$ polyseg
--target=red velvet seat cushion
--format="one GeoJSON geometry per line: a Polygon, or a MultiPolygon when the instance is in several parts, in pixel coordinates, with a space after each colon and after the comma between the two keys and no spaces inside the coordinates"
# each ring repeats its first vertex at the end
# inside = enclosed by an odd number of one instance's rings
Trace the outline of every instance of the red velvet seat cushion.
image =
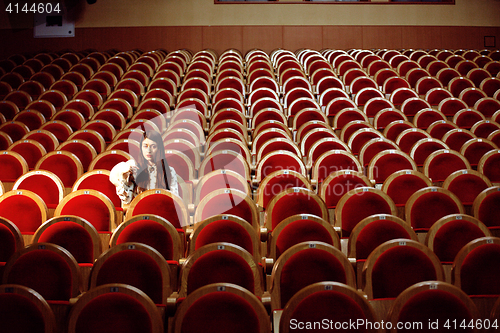
{"type": "Polygon", "coordinates": [[[14,236],[9,228],[2,224],[0,224],[0,262],[5,262],[15,253],[16,249],[16,241],[14,236]]]}
{"type": "Polygon", "coordinates": [[[152,332],[152,325],[150,315],[140,302],[128,295],[117,293],[109,293],[99,296],[90,301],[82,310],[76,322],[76,332],[83,333],[107,333],[111,332],[130,333],[145,333],[152,332]]]}
{"type": "Polygon", "coordinates": [[[29,333],[45,333],[45,327],[43,315],[36,305],[26,297],[21,295],[5,293],[0,295],[0,319],[2,330],[2,332],[29,333]]]}
{"type": "Polygon", "coordinates": [[[376,247],[385,242],[392,239],[401,238],[411,239],[411,237],[408,233],[402,226],[395,222],[387,220],[377,220],[366,225],[358,235],[356,242],[356,260],[367,259],[369,255],[376,247]]]}
{"type": "Polygon", "coordinates": [[[131,285],[139,289],[145,293],[157,304],[162,304],[162,272],[156,262],[147,254],[141,251],[133,250],[124,250],[118,252],[107,258],[99,270],[96,282],[96,286],[112,283],[119,283],[131,285]]]}
{"type": "Polygon", "coordinates": [[[380,255],[373,267],[372,278],[373,295],[374,299],[385,298],[395,298],[403,291],[410,286],[418,282],[436,280],[437,276],[435,269],[431,260],[420,250],[416,248],[408,246],[397,246],[389,249],[380,255]]]}
{"type": "Polygon", "coordinates": [[[318,241],[333,245],[333,241],[331,236],[325,228],[320,224],[310,220],[305,219],[301,220],[298,220],[291,223],[284,228],[277,237],[276,244],[276,259],[286,250],[296,244],[309,241],[318,241]]]}
{"type": "Polygon", "coordinates": [[[411,219],[412,227],[416,230],[427,230],[439,219],[447,215],[460,213],[459,208],[455,202],[446,194],[438,192],[428,192],[417,199],[414,203],[411,210],[411,219]]]}
{"type": "Polygon", "coordinates": [[[376,193],[370,192],[363,192],[353,196],[347,200],[342,208],[342,236],[347,237],[358,222],[371,215],[380,214],[392,214],[391,209],[389,205],[383,197],[376,193]]]}
{"type": "Polygon", "coordinates": [[[500,244],[484,244],[471,251],[464,260],[460,272],[462,290],[469,295],[500,295],[500,244]]]}
{"type": "Polygon", "coordinates": [[[58,223],[54,224],[49,227],[40,235],[39,242],[44,242],[59,245],[70,252],[78,263],[93,263],[94,260],[92,236],[86,231],[84,227],[76,223],[68,221],[68,222],[63,221],[58,223]]]}
{"type": "Polygon", "coordinates": [[[128,242],[134,242],[146,244],[154,248],[167,260],[173,260],[173,243],[170,235],[166,229],[159,223],[149,220],[139,220],[125,227],[119,235],[116,243],[117,245],[128,242]]]}
{"type": "Polygon", "coordinates": [[[207,253],[198,258],[189,271],[187,286],[187,293],[189,294],[193,291],[201,287],[212,283],[225,282],[235,284],[245,288],[253,293],[254,291],[254,282],[253,271],[247,262],[239,255],[233,252],[222,250],[216,250],[207,253]]]}
{"type": "Polygon", "coordinates": [[[98,232],[109,231],[110,225],[110,211],[103,201],[101,201],[98,197],[91,195],[83,195],[76,196],[67,202],[61,210],[60,215],[75,215],[83,218],[92,224],[98,232]]]}
{"type": "MultiPolygon", "coordinates": [[[[434,290],[430,289],[421,292],[415,295],[408,300],[402,308],[399,315],[398,321],[412,323],[420,322],[424,323],[423,331],[427,331],[426,328],[427,323],[438,321],[440,330],[444,329],[443,326],[448,320],[452,324],[455,319],[457,323],[461,323],[464,319],[468,324],[472,317],[467,307],[459,298],[452,294],[441,290],[434,290]]],[[[465,329],[460,329],[461,332],[473,332],[472,328],[468,327],[465,329]]],[[[405,332],[410,330],[401,330],[405,332]]]]}
{"type": "Polygon", "coordinates": [[[19,284],[33,289],[39,293],[47,300],[59,300],[66,301],[70,299],[72,290],[73,280],[70,267],[64,259],[57,253],[47,250],[40,249],[31,251],[18,258],[11,269],[6,282],[13,284],[19,284]]]}
{"type": "Polygon", "coordinates": [[[281,305],[283,308],[293,295],[304,287],[317,282],[330,281],[346,283],[346,277],[345,270],[342,264],[338,259],[328,252],[323,250],[311,248],[297,253],[288,259],[282,270],[280,283],[281,293],[281,305]]]}
{"type": "Polygon", "coordinates": [[[225,242],[235,244],[240,246],[253,255],[254,251],[251,237],[243,227],[237,223],[229,220],[220,220],[214,221],[207,225],[201,230],[196,239],[195,250],[205,245],[217,242],[225,242]]]}
{"type": "Polygon", "coordinates": [[[442,226],[436,234],[434,240],[433,252],[435,253],[442,262],[447,262],[452,263],[454,260],[457,253],[469,242],[475,239],[485,236],[481,229],[476,225],[470,222],[462,220],[456,220],[442,226]]]}
{"type": "Polygon", "coordinates": [[[178,203],[171,198],[165,195],[161,194],[153,194],[145,197],[137,203],[134,209],[134,215],[151,214],[157,215],[163,217],[169,221],[174,227],[178,228],[182,228],[181,222],[183,219],[182,214],[182,210],[178,203]]]}
{"type": "MultiPolygon", "coordinates": [[[[328,323],[334,327],[335,323],[344,323],[355,322],[359,319],[363,320],[367,319],[361,307],[351,298],[344,294],[334,291],[325,291],[317,291],[303,299],[295,308],[291,316],[297,323],[321,323],[324,319],[328,319],[328,323]]],[[[367,332],[363,324],[356,330],[341,330],[351,332],[367,332]]],[[[318,329],[316,325],[316,329],[306,329],[298,331],[322,332],[324,329],[318,329]]]]}
{"type": "Polygon", "coordinates": [[[286,195],[282,197],[277,201],[276,201],[274,207],[273,205],[271,220],[273,229],[282,221],[287,218],[294,215],[301,214],[310,214],[315,215],[319,217],[323,217],[323,213],[320,206],[315,200],[305,193],[297,192],[291,192],[286,195]]]}
{"type": "Polygon", "coordinates": [[[1,216],[13,222],[19,229],[23,233],[29,234],[30,233],[34,233],[43,222],[42,219],[42,214],[39,207],[34,200],[27,196],[23,195],[15,195],[7,198],[0,203],[0,216],[1,216]]]}
{"type": "Polygon", "coordinates": [[[190,307],[185,314],[181,331],[184,333],[196,333],[200,332],[211,333],[231,333],[235,332],[242,333],[259,333],[259,319],[255,309],[246,301],[240,296],[225,292],[214,292],[203,296],[196,300],[190,307]]]}

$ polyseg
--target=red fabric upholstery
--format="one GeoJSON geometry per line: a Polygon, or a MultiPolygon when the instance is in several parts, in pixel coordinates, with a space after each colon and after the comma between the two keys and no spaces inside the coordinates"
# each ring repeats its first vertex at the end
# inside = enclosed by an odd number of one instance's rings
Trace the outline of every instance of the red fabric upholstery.
{"type": "Polygon", "coordinates": [[[487,158],[483,166],[482,173],[492,182],[500,182],[500,154],[494,154],[487,158]]]}
{"type": "Polygon", "coordinates": [[[254,293],[254,281],[252,269],[246,261],[239,254],[225,250],[215,250],[207,253],[198,258],[189,271],[187,286],[187,293],[188,295],[195,290],[203,286],[213,283],[224,282],[236,284],[254,293]]]}
{"type": "Polygon", "coordinates": [[[328,177],[328,175],[336,171],[345,170],[356,170],[357,172],[358,168],[355,162],[355,157],[351,155],[339,154],[329,154],[326,158],[322,159],[321,164],[318,165],[318,183],[321,183],[324,179],[328,177]]]}
{"type": "Polygon", "coordinates": [[[323,214],[321,208],[315,200],[305,193],[295,192],[291,192],[282,197],[277,201],[276,201],[274,207],[273,205],[271,220],[273,229],[282,221],[288,217],[299,214],[311,214],[322,218],[323,214]]]}
{"type": "Polygon", "coordinates": [[[162,273],[156,262],[147,254],[141,251],[135,250],[124,250],[118,252],[106,259],[98,272],[96,282],[96,286],[112,283],[118,283],[131,285],[139,289],[148,295],[155,304],[162,304],[162,273]]]}
{"type": "Polygon", "coordinates": [[[483,244],[472,250],[463,261],[460,273],[461,283],[461,289],[469,295],[500,295],[500,245],[496,244],[483,244]]]}
{"type": "Polygon", "coordinates": [[[0,215],[14,223],[22,233],[34,233],[43,222],[42,219],[42,214],[39,207],[34,200],[27,196],[23,195],[15,195],[7,198],[0,203],[0,215]]]}
{"type": "Polygon", "coordinates": [[[217,174],[209,178],[205,178],[202,184],[202,188],[200,192],[200,200],[213,191],[219,189],[223,189],[227,188],[236,189],[246,193],[248,189],[236,178],[230,174],[217,174]]]}
{"type": "Polygon", "coordinates": [[[433,247],[433,252],[437,255],[441,262],[452,263],[454,260],[458,252],[469,242],[477,238],[484,237],[485,235],[479,227],[473,223],[463,220],[454,220],[441,226],[435,235],[433,247]]]}
{"type": "Polygon", "coordinates": [[[74,183],[78,177],[77,168],[75,164],[71,158],[67,156],[63,155],[53,155],[46,159],[40,164],[39,169],[50,171],[57,175],[63,183],[65,187],[72,187],[74,183]]]}
{"type": "Polygon", "coordinates": [[[109,293],[96,297],[83,308],[76,322],[76,332],[83,333],[107,333],[111,332],[130,333],[143,333],[152,332],[152,326],[150,316],[146,309],[135,299],[131,296],[116,292],[118,293],[109,293]]]}
{"type": "Polygon", "coordinates": [[[220,219],[212,222],[207,225],[201,230],[196,239],[195,250],[205,245],[217,242],[225,242],[238,245],[246,250],[252,255],[254,251],[251,237],[242,226],[235,222],[228,220],[224,220],[220,219]]]}
{"type": "Polygon", "coordinates": [[[389,220],[377,220],[366,225],[357,236],[356,245],[356,260],[362,260],[367,259],[369,255],[376,247],[389,240],[400,238],[411,239],[411,237],[403,227],[397,223],[389,220]]]}
{"type": "Polygon", "coordinates": [[[229,214],[237,216],[242,218],[250,223],[252,223],[254,217],[250,206],[248,202],[237,196],[231,193],[224,193],[214,197],[210,200],[206,202],[201,215],[201,220],[220,214],[229,214]]]}
{"type": "Polygon", "coordinates": [[[480,204],[480,206],[477,218],[482,222],[489,228],[494,227],[500,227],[500,190],[489,194],[486,198],[484,198],[480,204]]]}
{"type": "Polygon", "coordinates": [[[325,192],[325,196],[324,200],[327,207],[330,208],[335,208],[338,202],[343,195],[349,191],[361,186],[366,186],[366,183],[359,176],[351,174],[345,174],[337,177],[328,183],[328,187],[325,192]]]}
{"type": "Polygon", "coordinates": [[[362,220],[370,215],[379,214],[392,214],[389,204],[385,200],[385,199],[376,193],[368,192],[363,192],[353,196],[342,206],[342,237],[348,237],[353,228],[362,220]]]}
{"type": "Polygon", "coordinates": [[[59,202],[59,190],[55,182],[49,177],[45,175],[41,174],[32,174],[31,176],[26,178],[19,184],[18,189],[24,189],[29,190],[35,193],[40,196],[48,207],[55,207],[59,202]]]}
{"type": "Polygon", "coordinates": [[[438,150],[447,148],[446,147],[446,146],[439,141],[424,141],[419,144],[417,148],[413,151],[414,153],[412,156],[415,162],[418,166],[422,166],[427,157],[432,153],[438,150]]]}
{"type": "Polygon", "coordinates": [[[289,174],[280,174],[273,177],[267,183],[264,189],[263,194],[263,207],[267,208],[268,204],[275,196],[289,188],[296,187],[302,187],[306,188],[306,186],[301,179],[297,178],[294,174],[287,173],[289,174]]]}
{"type": "Polygon", "coordinates": [[[423,179],[413,174],[404,174],[399,176],[392,181],[388,187],[386,192],[396,205],[403,206],[405,205],[410,196],[420,189],[427,187],[427,185],[423,179]]]}
{"type": "Polygon", "coordinates": [[[20,154],[26,161],[30,169],[33,169],[38,161],[43,155],[44,154],[36,145],[31,142],[22,142],[24,143],[19,143],[12,147],[12,151],[14,151],[20,154]]]}
{"type": "Polygon", "coordinates": [[[414,203],[410,212],[412,227],[416,230],[427,230],[439,219],[447,215],[460,213],[459,207],[457,205],[448,195],[438,192],[429,192],[420,196],[414,203]]]}
{"type": "Polygon", "coordinates": [[[113,203],[114,207],[121,207],[121,201],[116,192],[116,188],[109,180],[109,176],[103,173],[101,174],[94,174],[91,176],[84,179],[79,185],[78,189],[93,189],[98,191],[106,195],[113,203]]]}
{"type": "Polygon", "coordinates": [[[0,224],[0,262],[6,262],[16,251],[16,240],[9,228],[2,224],[0,224]]]}
{"type": "Polygon", "coordinates": [[[396,171],[405,170],[412,170],[413,167],[409,159],[399,154],[385,154],[384,156],[378,159],[376,163],[373,167],[374,169],[373,173],[375,182],[381,184],[391,175],[396,171]]]}
{"type": "Polygon", "coordinates": [[[182,218],[182,210],[178,203],[173,200],[172,198],[162,194],[153,194],[147,196],[138,202],[134,208],[133,216],[137,215],[150,214],[157,215],[166,219],[176,228],[182,228],[181,224],[182,218]]]}
{"type": "Polygon", "coordinates": [[[7,277],[6,282],[12,284],[19,284],[33,289],[39,293],[47,300],[57,300],[66,301],[70,299],[72,289],[73,279],[70,268],[66,262],[61,256],[54,252],[47,250],[40,249],[31,251],[18,258],[12,267],[7,277]]]}
{"type": "Polygon", "coordinates": [[[334,245],[331,235],[328,232],[321,224],[307,219],[295,221],[286,226],[277,236],[276,245],[276,259],[286,250],[296,244],[308,241],[318,241],[334,245]]]}
{"type": "Polygon", "coordinates": [[[225,292],[214,292],[201,297],[192,304],[185,314],[181,331],[184,333],[196,333],[200,332],[213,333],[231,333],[235,332],[244,333],[259,333],[259,319],[255,310],[251,305],[240,296],[225,292]]]}
{"type": "Polygon", "coordinates": [[[461,176],[457,177],[449,184],[448,189],[456,195],[460,200],[464,204],[472,205],[473,202],[477,195],[487,188],[488,188],[488,184],[482,179],[475,174],[462,174],[461,176]]]}
{"type": "Polygon", "coordinates": [[[117,245],[128,242],[134,242],[146,244],[154,248],[167,260],[173,260],[173,243],[170,235],[166,229],[159,223],[149,220],[138,220],[124,228],[121,232],[116,243],[117,245]]]}
{"type": "Polygon", "coordinates": [[[97,197],[92,195],[79,195],[66,202],[64,206],[61,210],[60,215],[75,215],[83,218],[92,224],[98,232],[109,231],[110,225],[110,213],[107,206],[97,197]]]}
{"type": "Polygon", "coordinates": [[[276,153],[269,157],[265,159],[265,162],[261,164],[262,175],[261,173],[262,179],[271,173],[278,170],[292,170],[301,173],[302,171],[301,165],[299,161],[291,156],[283,154],[276,153]]]}
{"type": "Polygon", "coordinates": [[[50,226],[40,235],[39,242],[44,242],[59,245],[70,252],[78,263],[93,263],[93,245],[91,237],[84,227],[76,223],[69,221],[61,221],[50,226]]]}
{"type": "Polygon", "coordinates": [[[427,256],[427,255],[418,249],[410,246],[397,246],[389,249],[380,255],[373,267],[372,278],[373,295],[374,299],[385,298],[395,298],[403,291],[410,286],[418,282],[436,280],[437,276],[436,272],[431,260],[427,256]]]}
{"type": "Polygon", "coordinates": [[[431,180],[435,182],[443,181],[451,174],[456,171],[460,170],[467,169],[467,165],[465,163],[460,157],[455,155],[451,153],[442,153],[432,159],[428,166],[428,175],[431,180]]]}
{"type": "Polygon", "coordinates": [[[5,154],[0,154],[0,181],[5,182],[13,182],[20,177],[23,173],[23,169],[21,163],[14,157],[10,155],[5,154]]]}
{"type": "Polygon", "coordinates": [[[127,157],[117,154],[110,154],[98,159],[98,161],[94,164],[93,169],[102,169],[109,170],[109,171],[116,165],[121,162],[125,162],[129,159],[127,157]]]}
{"type": "MultiPolygon", "coordinates": [[[[442,290],[434,290],[431,289],[422,291],[410,298],[404,305],[400,311],[398,321],[412,323],[419,322],[426,323],[438,321],[441,331],[444,325],[447,321],[461,323],[464,319],[467,324],[473,318],[467,307],[459,298],[452,294],[442,290]]],[[[473,332],[472,328],[468,327],[465,329],[460,329],[461,332],[473,332]]],[[[430,332],[424,323],[423,332],[430,332]]],[[[397,330],[403,332],[408,332],[411,330],[397,330]]]]}
{"type": "Polygon", "coordinates": [[[313,248],[300,251],[288,259],[282,269],[280,282],[281,296],[281,305],[284,306],[296,292],[307,286],[317,282],[330,281],[346,283],[346,277],[345,270],[341,262],[335,257],[328,252],[323,250],[313,248]]]}
{"type": "Polygon", "coordinates": [[[9,333],[46,333],[43,315],[36,305],[26,297],[18,294],[5,293],[0,295],[0,321],[2,328],[2,332],[9,333]]]}
{"type": "MultiPolygon", "coordinates": [[[[334,291],[325,291],[316,292],[306,297],[297,305],[290,317],[297,320],[297,322],[308,323],[322,322],[322,320],[327,319],[335,325],[335,323],[355,322],[359,319],[363,320],[367,319],[363,311],[357,303],[351,298],[344,294],[334,291]]],[[[363,324],[358,330],[340,330],[346,332],[367,332],[363,324]]],[[[304,330],[299,331],[320,332],[325,329],[304,330]]]]}

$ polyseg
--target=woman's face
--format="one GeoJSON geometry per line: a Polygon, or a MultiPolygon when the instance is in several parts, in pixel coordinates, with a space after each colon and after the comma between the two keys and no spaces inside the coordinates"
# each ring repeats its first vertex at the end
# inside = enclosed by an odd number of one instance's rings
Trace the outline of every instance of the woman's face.
{"type": "Polygon", "coordinates": [[[153,164],[156,162],[156,158],[158,149],[156,142],[147,138],[143,140],[142,145],[142,152],[144,157],[148,162],[149,164],[153,164]]]}

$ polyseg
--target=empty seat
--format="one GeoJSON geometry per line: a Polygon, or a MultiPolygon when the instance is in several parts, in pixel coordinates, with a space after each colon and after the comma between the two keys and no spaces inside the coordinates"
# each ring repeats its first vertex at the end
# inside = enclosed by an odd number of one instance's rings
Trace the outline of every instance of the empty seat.
{"type": "Polygon", "coordinates": [[[339,250],[331,245],[321,242],[310,241],[300,243],[291,247],[283,253],[277,260],[274,266],[271,281],[270,291],[271,295],[272,309],[282,309],[293,297],[298,292],[303,288],[318,282],[339,282],[351,287],[355,287],[355,274],[353,269],[346,256],[339,250]]]}
{"type": "Polygon", "coordinates": [[[110,284],[97,287],[86,293],[79,298],[72,308],[68,316],[68,332],[73,333],[95,333],[116,331],[134,333],[159,333],[163,332],[163,322],[159,312],[153,302],[145,293],[134,287],[121,284],[110,284]]]}

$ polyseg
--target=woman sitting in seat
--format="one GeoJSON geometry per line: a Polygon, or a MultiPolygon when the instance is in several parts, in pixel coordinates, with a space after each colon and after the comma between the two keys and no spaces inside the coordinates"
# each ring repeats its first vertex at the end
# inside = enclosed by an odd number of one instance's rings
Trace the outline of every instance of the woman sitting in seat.
{"type": "Polygon", "coordinates": [[[110,171],[110,181],[116,186],[116,190],[118,195],[124,204],[129,204],[135,196],[146,190],[159,188],[166,189],[179,196],[178,189],[177,176],[174,168],[169,166],[166,160],[165,151],[161,134],[155,131],[146,131],[140,141],[141,153],[137,161],[132,159],[126,162],[120,162],[110,171]]]}

